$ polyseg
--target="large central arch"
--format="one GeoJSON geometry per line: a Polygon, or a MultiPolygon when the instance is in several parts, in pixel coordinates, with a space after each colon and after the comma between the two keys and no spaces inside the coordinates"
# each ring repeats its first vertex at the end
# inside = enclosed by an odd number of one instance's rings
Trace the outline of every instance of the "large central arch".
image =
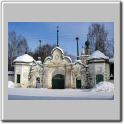
{"type": "Polygon", "coordinates": [[[65,87],[65,80],[64,75],[60,74],[57,74],[53,76],[52,79],[52,89],[64,89],[65,87]]]}
{"type": "Polygon", "coordinates": [[[64,89],[65,87],[65,81],[64,70],[59,68],[58,68],[54,70],[52,74],[52,89],[64,89]]]}

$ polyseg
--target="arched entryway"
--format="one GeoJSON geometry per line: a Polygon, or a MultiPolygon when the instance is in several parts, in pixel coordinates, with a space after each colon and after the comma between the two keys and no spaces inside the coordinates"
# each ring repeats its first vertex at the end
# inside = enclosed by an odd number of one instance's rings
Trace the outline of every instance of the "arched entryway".
{"type": "Polygon", "coordinates": [[[40,77],[37,77],[36,80],[36,88],[40,88],[40,77]]]}
{"type": "Polygon", "coordinates": [[[80,89],[81,87],[81,79],[78,79],[77,77],[76,82],[76,88],[80,89]]]}
{"type": "Polygon", "coordinates": [[[64,89],[65,87],[65,82],[64,75],[60,74],[57,74],[53,76],[52,81],[52,89],[64,89]]]}

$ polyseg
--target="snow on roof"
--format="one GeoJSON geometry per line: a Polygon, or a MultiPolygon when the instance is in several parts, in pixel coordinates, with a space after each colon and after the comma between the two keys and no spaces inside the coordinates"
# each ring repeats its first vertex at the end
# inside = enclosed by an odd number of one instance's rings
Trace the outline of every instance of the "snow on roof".
{"type": "Polygon", "coordinates": [[[39,60],[35,61],[39,64],[42,64],[41,60],[39,60]]]}
{"type": "Polygon", "coordinates": [[[84,65],[87,67],[88,67],[88,65],[84,65]]]}
{"type": "Polygon", "coordinates": [[[72,63],[72,59],[68,56],[63,56],[68,59],[69,59],[70,63],[72,63]]]}
{"type": "Polygon", "coordinates": [[[24,62],[29,63],[33,61],[34,60],[33,57],[29,56],[31,55],[25,54],[23,55],[18,57],[12,62],[24,62]]]}
{"type": "Polygon", "coordinates": [[[75,64],[76,63],[82,63],[82,61],[80,60],[76,60],[75,64]]]}
{"type": "Polygon", "coordinates": [[[103,53],[98,50],[96,51],[88,57],[88,60],[95,59],[109,59],[109,57],[105,56],[104,53],[103,53]]]}
{"type": "Polygon", "coordinates": [[[49,59],[51,59],[51,56],[49,56],[45,58],[44,62],[45,62],[49,59]]]}
{"type": "Polygon", "coordinates": [[[114,58],[110,58],[109,61],[109,62],[114,63],[114,58]]]}
{"type": "Polygon", "coordinates": [[[85,67],[87,66],[83,63],[82,62],[81,60],[75,60],[77,61],[73,64],[77,64],[78,63],[84,66],[85,67]]]}
{"type": "Polygon", "coordinates": [[[63,50],[59,47],[55,47],[52,51],[51,53],[52,53],[57,49],[61,51],[62,53],[63,54],[64,54],[63,50]]]}

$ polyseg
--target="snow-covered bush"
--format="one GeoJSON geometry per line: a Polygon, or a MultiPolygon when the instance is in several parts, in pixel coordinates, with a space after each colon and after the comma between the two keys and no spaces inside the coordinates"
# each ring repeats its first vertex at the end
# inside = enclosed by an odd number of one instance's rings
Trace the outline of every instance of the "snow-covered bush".
{"type": "Polygon", "coordinates": [[[14,87],[14,82],[10,81],[8,81],[8,88],[14,88],[15,86],[14,87]]]}
{"type": "Polygon", "coordinates": [[[101,82],[97,84],[96,83],[95,89],[94,87],[92,91],[97,91],[95,92],[101,91],[110,92],[114,92],[114,84],[110,82],[101,82]]]}

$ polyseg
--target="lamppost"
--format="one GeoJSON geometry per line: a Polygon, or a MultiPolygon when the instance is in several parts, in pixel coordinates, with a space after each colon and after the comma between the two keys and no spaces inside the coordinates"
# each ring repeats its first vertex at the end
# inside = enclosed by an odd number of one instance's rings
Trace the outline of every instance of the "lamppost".
{"type": "Polygon", "coordinates": [[[79,37],[74,38],[76,39],[77,43],[77,60],[79,60],[79,44],[78,46],[79,37]]]}

